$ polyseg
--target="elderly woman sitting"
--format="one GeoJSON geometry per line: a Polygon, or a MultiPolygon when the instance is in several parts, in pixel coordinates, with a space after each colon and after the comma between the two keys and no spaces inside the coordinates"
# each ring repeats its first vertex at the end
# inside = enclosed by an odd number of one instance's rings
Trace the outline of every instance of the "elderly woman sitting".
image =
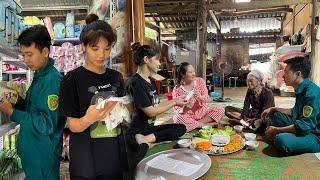
{"type": "Polygon", "coordinates": [[[258,119],[261,119],[261,115],[264,110],[270,107],[274,107],[275,106],[273,94],[271,90],[263,86],[263,75],[260,71],[256,70],[252,70],[248,75],[247,77],[247,81],[248,89],[245,97],[243,109],[238,108],[230,106],[225,107],[225,113],[228,118],[229,116],[229,122],[235,124],[240,124],[240,120],[242,120],[242,119],[252,125],[254,121],[258,119]]]}

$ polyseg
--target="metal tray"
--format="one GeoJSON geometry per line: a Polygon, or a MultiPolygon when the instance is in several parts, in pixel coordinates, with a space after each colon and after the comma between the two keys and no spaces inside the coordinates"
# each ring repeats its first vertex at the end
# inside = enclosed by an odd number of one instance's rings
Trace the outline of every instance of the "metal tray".
{"type": "Polygon", "coordinates": [[[141,161],[137,166],[136,174],[135,179],[138,180],[154,179],[161,180],[182,180],[180,179],[187,180],[193,180],[199,178],[205,174],[209,169],[211,166],[211,160],[209,156],[203,153],[185,148],[181,149],[174,149],[161,152],[157,153],[146,158],[141,161]],[[169,154],[170,158],[194,164],[199,164],[203,163],[203,166],[195,173],[189,176],[183,176],[171,173],[148,166],[148,165],[145,163],[162,154],[169,154]]]}

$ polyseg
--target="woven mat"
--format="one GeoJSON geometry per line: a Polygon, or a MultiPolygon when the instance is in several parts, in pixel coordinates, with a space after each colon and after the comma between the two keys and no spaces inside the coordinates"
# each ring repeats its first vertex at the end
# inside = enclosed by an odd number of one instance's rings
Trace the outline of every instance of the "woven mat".
{"type": "MultiPolygon", "coordinates": [[[[208,172],[203,177],[199,178],[205,180],[214,179],[319,179],[320,175],[320,161],[313,153],[293,156],[285,157],[281,157],[273,147],[262,141],[259,141],[259,148],[255,151],[242,150],[233,154],[218,156],[210,156],[212,161],[212,165],[208,172]]],[[[176,142],[160,144],[149,150],[146,156],[149,156],[155,153],[171,149],[176,148],[176,142]]]]}

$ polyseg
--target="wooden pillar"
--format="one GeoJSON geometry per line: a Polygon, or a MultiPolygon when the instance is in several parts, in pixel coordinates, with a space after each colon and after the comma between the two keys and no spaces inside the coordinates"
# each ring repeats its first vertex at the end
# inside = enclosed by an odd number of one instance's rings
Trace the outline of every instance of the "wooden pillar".
{"type": "MultiPolygon", "coordinates": [[[[161,47],[161,29],[159,28],[157,28],[158,36],[157,41],[159,46],[161,47]]],[[[155,21],[158,27],[160,27],[160,22],[159,21],[155,21]]]]}
{"type": "Polygon", "coordinates": [[[133,15],[133,36],[133,41],[135,42],[139,42],[142,44],[144,44],[145,34],[145,25],[144,8],[144,0],[132,0],[133,6],[133,11],[132,15],[133,15]]]}
{"type": "Polygon", "coordinates": [[[320,62],[319,60],[320,56],[318,55],[320,50],[320,47],[319,42],[316,38],[315,19],[315,17],[319,15],[318,9],[319,3],[317,3],[317,0],[313,0],[312,2],[313,8],[312,16],[311,33],[311,68],[311,78],[319,87],[320,85],[320,70],[319,72],[320,66],[320,62]]]}
{"type": "Polygon", "coordinates": [[[221,60],[221,29],[217,29],[216,38],[216,62],[218,62],[218,64],[221,60]]]}
{"type": "Polygon", "coordinates": [[[292,25],[292,34],[295,34],[295,18],[296,14],[294,13],[296,13],[296,9],[297,5],[294,5],[293,12],[292,11],[293,16],[292,21],[293,22],[292,25]]]}
{"type": "Polygon", "coordinates": [[[127,75],[126,79],[133,75],[136,71],[137,67],[134,63],[134,59],[133,54],[131,50],[130,44],[135,42],[139,42],[144,45],[145,35],[145,27],[144,6],[144,0],[126,0],[127,4],[128,4],[126,8],[127,8],[126,12],[128,12],[128,30],[127,34],[128,38],[128,48],[125,65],[126,65],[127,75]]]}
{"type": "Polygon", "coordinates": [[[201,0],[198,7],[197,27],[197,58],[196,63],[198,67],[198,69],[196,66],[197,74],[199,75],[203,78],[206,79],[206,58],[205,51],[206,53],[207,35],[207,14],[208,14],[206,6],[206,0],[201,0]]]}

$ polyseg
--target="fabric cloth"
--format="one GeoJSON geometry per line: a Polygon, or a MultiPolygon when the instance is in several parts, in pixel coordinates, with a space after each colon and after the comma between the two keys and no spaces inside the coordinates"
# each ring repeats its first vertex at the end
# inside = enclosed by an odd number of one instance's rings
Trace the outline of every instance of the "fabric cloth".
{"type": "Polygon", "coordinates": [[[184,134],[186,130],[184,125],[161,125],[155,126],[152,124],[148,124],[148,119],[153,117],[148,117],[148,115],[144,113],[145,112],[141,109],[152,106],[156,107],[160,102],[159,98],[156,92],[154,84],[148,82],[142,78],[139,74],[135,74],[129,81],[126,88],[127,94],[131,95],[133,99],[134,109],[133,116],[133,120],[131,124],[131,129],[132,133],[137,134],[144,134],[142,135],[154,134],[156,138],[156,142],[171,140],[175,140],[184,134]]]}
{"type": "Polygon", "coordinates": [[[20,124],[20,130],[17,145],[17,150],[18,154],[21,159],[23,168],[27,179],[33,179],[37,180],[48,179],[59,179],[60,159],[62,148],[62,135],[65,124],[65,120],[58,117],[58,111],[59,99],[58,99],[60,84],[62,80],[62,75],[53,67],[54,59],[49,59],[47,65],[42,69],[35,72],[33,80],[27,92],[25,101],[21,101],[17,104],[17,108],[15,108],[11,117],[11,120],[20,124]]]}
{"type": "Polygon", "coordinates": [[[296,100],[295,104],[291,111],[291,116],[278,112],[271,114],[268,120],[270,125],[278,127],[282,127],[291,125],[295,125],[296,134],[290,133],[281,133],[276,136],[274,143],[277,149],[285,153],[297,153],[316,152],[320,152],[320,140],[318,136],[320,135],[320,88],[308,79],[304,79],[302,83],[295,89],[296,100]]]}
{"type": "MultiPolygon", "coordinates": [[[[175,114],[173,118],[174,123],[178,123],[186,125],[187,131],[190,131],[196,128],[200,128],[203,124],[198,121],[207,115],[213,119],[214,121],[219,122],[224,116],[225,111],[223,107],[219,106],[213,107],[215,108],[210,108],[206,105],[209,100],[208,91],[206,87],[206,85],[203,79],[199,77],[195,78],[194,90],[198,92],[204,98],[201,100],[197,99],[193,97],[190,99],[192,107],[187,112],[183,113],[183,108],[178,106],[173,107],[175,114]]],[[[178,98],[176,97],[185,98],[189,92],[182,87],[184,86],[176,86],[173,90],[173,98],[178,98]]]]}
{"type": "Polygon", "coordinates": [[[249,118],[261,118],[261,115],[264,110],[268,108],[273,107],[275,106],[273,93],[272,92],[271,90],[266,88],[267,87],[263,87],[259,96],[256,97],[253,90],[249,89],[248,89],[245,97],[243,109],[242,114],[249,118]]]}
{"type": "MultiPolygon", "coordinates": [[[[70,133],[70,175],[88,178],[96,178],[96,176],[113,173],[116,174],[120,174],[127,169],[127,157],[123,133],[116,137],[96,138],[91,138],[90,133],[90,127],[80,133],[70,133]]],[[[118,96],[124,96],[124,86],[122,76],[119,72],[107,68],[104,74],[97,74],[81,66],[81,67],[69,72],[65,77],[61,85],[61,94],[60,92],[61,101],[60,112],[62,116],[67,117],[80,118],[84,116],[89,106],[98,102],[104,99],[111,94],[118,96]]],[[[90,126],[96,126],[94,124],[90,126]]],[[[121,125],[119,127],[121,130],[121,125]]]]}

